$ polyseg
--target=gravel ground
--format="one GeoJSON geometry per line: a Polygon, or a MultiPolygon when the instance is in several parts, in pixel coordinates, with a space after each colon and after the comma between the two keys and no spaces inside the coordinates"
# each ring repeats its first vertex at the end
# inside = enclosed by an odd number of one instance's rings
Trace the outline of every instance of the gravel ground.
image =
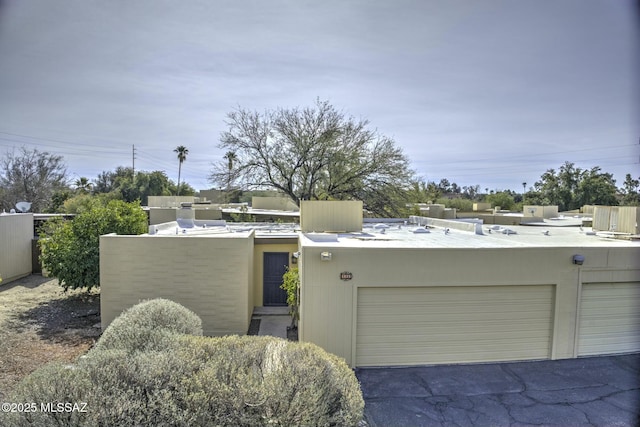
{"type": "Polygon", "coordinates": [[[65,293],[56,280],[36,275],[32,275],[13,282],[0,284],[0,400],[8,395],[14,386],[23,378],[45,363],[53,361],[71,361],[83,354],[93,345],[100,334],[100,298],[99,291],[69,291],[65,293]]]}

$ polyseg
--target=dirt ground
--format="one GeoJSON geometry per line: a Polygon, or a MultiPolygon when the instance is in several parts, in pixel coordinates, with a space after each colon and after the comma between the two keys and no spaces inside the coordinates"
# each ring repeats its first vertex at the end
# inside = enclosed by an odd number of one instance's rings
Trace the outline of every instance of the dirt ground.
{"type": "Polygon", "coordinates": [[[32,275],[7,284],[0,284],[0,402],[20,380],[44,364],[51,361],[72,361],[87,351],[95,343],[101,332],[100,325],[100,298],[99,291],[69,291],[65,293],[56,280],[36,275],[32,275]]]}

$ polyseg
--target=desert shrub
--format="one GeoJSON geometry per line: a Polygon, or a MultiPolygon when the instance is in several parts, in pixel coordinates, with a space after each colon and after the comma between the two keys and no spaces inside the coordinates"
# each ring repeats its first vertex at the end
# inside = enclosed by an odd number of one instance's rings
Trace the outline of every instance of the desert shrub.
{"type": "Polygon", "coordinates": [[[214,338],[194,335],[201,329],[198,317],[180,305],[164,300],[152,300],[133,307],[114,320],[94,349],[71,366],[55,365],[47,366],[27,377],[16,389],[8,401],[45,402],[51,401],[86,402],[87,413],[58,413],[10,414],[9,426],[68,426],[72,427],[126,425],[202,426],[281,426],[304,425],[341,426],[357,425],[363,414],[364,403],[357,379],[344,360],[328,353],[313,344],[292,342],[273,337],[233,336],[214,338]]]}
{"type": "Polygon", "coordinates": [[[116,349],[130,351],[159,351],[171,348],[176,339],[176,334],[202,335],[202,323],[200,318],[193,312],[181,305],[172,301],[164,299],[153,299],[136,305],[126,310],[114,320],[104,332],[93,351],[110,350],[116,349]]]}
{"type": "Polygon", "coordinates": [[[272,425],[284,426],[297,425],[314,425],[339,426],[356,425],[362,417],[364,403],[357,379],[351,370],[342,359],[327,353],[319,347],[308,343],[296,343],[273,337],[230,336],[215,339],[190,337],[185,339],[189,344],[182,346],[183,351],[189,351],[192,359],[205,361],[204,367],[195,373],[184,386],[182,399],[192,408],[203,408],[195,421],[197,425],[232,425],[239,426],[272,425]]]}
{"type": "Polygon", "coordinates": [[[91,385],[84,373],[73,368],[57,362],[46,365],[25,378],[14,390],[12,396],[5,400],[18,403],[36,403],[36,408],[30,407],[28,412],[3,412],[0,416],[0,425],[4,426],[19,427],[25,426],[34,427],[68,426],[86,426],[87,413],[77,411],[69,412],[64,411],[60,412],[43,411],[41,404],[47,404],[86,402],[86,393],[91,389],[91,385]]]}
{"type": "Polygon", "coordinates": [[[190,377],[194,368],[194,364],[189,364],[169,351],[152,351],[131,353],[123,350],[106,350],[92,353],[78,364],[78,370],[83,372],[91,385],[87,398],[93,425],[116,426],[133,425],[138,426],[158,426],[162,425],[179,426],[195,425],[190,421],[194,418],[190,408],[177,399],[177,389],[185,379],[190,377]]]}
{"type": "Polygon", "coordinates": [[[108,426],[154,426],[158,425],[181,426],[193,426],[191,409],[176,399],[176,389],[189,374],[190,365],[184,365],[180,358],[176,358],[169,352],[143,352],[131,353],[121,350],[108,350],[94,353],[80,360],[71,368],[56,364],[40,369],[28,377],[19,385],[11,398],[21,402],[67,402],[79,404],[80,409],[84,408],[86,412],[48,412],[39,410],[33,413],[12,414],[3,426],[56,426],[79,427],[108,426]]]}

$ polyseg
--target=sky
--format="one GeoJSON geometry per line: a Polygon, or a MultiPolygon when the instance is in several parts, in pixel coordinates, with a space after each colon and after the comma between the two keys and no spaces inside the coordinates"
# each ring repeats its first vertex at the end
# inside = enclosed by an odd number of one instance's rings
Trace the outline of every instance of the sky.
{"type": "Polygon", "coordinates": [[[548,168],[558,168],[567,160],[584,169],[599,166],[621,185],[627,172],[640,177],[640,2],[628,0],[567,0],[542,2],[535,0],[393,0],[308,1],[252,0],[207,1],[203,0],[0,0],[0,155],[23,146],[64,156],[71,181],[81,177],[95,178],[100,172],[132,164],[135,145],[135,170],[162,170],[176,182],[178,173],[177,146],[184,145],[190,150],[182,169],[182,179],[197,189],[212,188],[207,179],[213,162],[219,162],[226,151],[218,147],[228,113],[239,108],[261,112],[272,109],[312,106],[317,99],[328,101],[347,115],[368,120],[371,128],[395,140],[409,158],[411,167],[421,179],[438,182],[442,177],[461,185],[479,185],[483,189],[522,191],[524,181],[530,188],[548,168]]]}

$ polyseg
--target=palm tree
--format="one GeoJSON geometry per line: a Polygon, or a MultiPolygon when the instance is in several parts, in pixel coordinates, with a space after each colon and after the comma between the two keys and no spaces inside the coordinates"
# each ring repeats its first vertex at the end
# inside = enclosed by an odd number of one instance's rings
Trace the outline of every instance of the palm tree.
{"type": "Polygon", "coordinates": [[[181,145],[181,146],[176,147],[173,151],[178,154],[177,155],[179,162],[179,172],[178,176],[177,195],[181,194],[180,193],[180,186],[181,170],[181,166],[184,161],[186,161],[186,158],[189,153],[189,151],[186,147],[181,145]]]}
{"type": "Polygon", "coordinates": [[[222,157],[228,161],[228,172],[227,189],[227,193],[229,192],[232,179],[232,172],[234,164],[234,162],[238,160],[238,158],[235,152],[233,151],[229,151],[222,157]]]}
{"type": "Polygon", "coordinates": [[[74,184],[76,188],[76,191],[81,194],[85,194],[89,193],[92,189],[93,188],[93,184],[89,182],[88,178],[84,177],[81,177],[76,180],[74,184]]]}
{"type": "Polygon", "coordinates": [[[526,192],[526,187],[527,183],[526,182],[522,182],[523,190],[522,197],[522,201],[524,205],[525,194],[526,192]]]}

